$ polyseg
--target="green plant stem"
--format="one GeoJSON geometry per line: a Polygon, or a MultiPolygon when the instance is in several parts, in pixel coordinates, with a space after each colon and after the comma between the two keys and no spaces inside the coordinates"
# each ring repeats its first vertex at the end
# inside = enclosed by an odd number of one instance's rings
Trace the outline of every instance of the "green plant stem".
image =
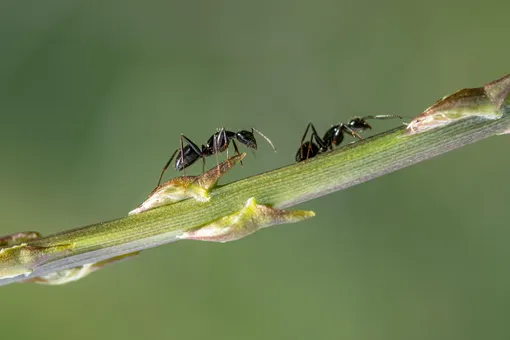
{"type": "MultiPolygon", "coordinates": [[[[36,268],[30,277],[38,276],[88,263],[101,261],[115,256],[149,248],[176,240],[176,235],[238,211],[250,197],[255,197],[259,204],[269,205],[278,208],[286,208],[317,197],[358,184],[485,138],[502,133],[510,128],[510,115],[504,114],[501,118],[494,120],[473,117],[460,120],[445,127],[412,136],[404,136],[405,127],[400,127],[382,134],[346,146],[307,161],[291,165],[216,188],[211,193],[211,201],[203,203],[190,199],[139,214],[63,232],[29,242],[30,245],[45,247],[60,244],[73,243],[74,247],[72,251],[36,268]]],[[[0,280],[1,285],[26,279],[26,277],[20,276],[0,280]]]]}

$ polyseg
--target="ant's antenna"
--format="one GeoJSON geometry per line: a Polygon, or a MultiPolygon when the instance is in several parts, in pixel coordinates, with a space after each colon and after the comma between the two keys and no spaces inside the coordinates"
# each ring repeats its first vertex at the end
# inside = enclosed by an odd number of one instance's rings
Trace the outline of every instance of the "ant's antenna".
{"type": "Polygon", "coordinates": [[[380,120],[390,119],[399,118],[397,119],[403,120],[403,117],[396,115],[376,115],[372,116],[366,116],[361,118],[364,119],[382,119],[380,120]]]}
{"type": "Polygon", "coordinates": [[[260,135],[270,144],[274,151],[275,152],[276,152],[276,148],[275,147],[271,141],[271,140],[258,130],[253,127],[251,127],[252,132],[252,134],[254,130],[256,132],[260,135]]]}
{"type": "Polygon", "coordinates": [[[401,120],[404,125],[409,125],[404,122],[404,118],[402,116],[396,115],[377,115],[373,116],[366,116],[361,118],[364,119],[379,119],[383,120],[388,119],[392,119],[397,118],[401,120]]]}
{"type": "Polygon", "coordinates": [[[165,165],[160,175],[159,180],[157,186],[158,187],[160,186],[163,176],[165,172],[168,168],[170,164],[176,155],[177,153],[180,149],[176,149],[169,160],[165,165]]]}

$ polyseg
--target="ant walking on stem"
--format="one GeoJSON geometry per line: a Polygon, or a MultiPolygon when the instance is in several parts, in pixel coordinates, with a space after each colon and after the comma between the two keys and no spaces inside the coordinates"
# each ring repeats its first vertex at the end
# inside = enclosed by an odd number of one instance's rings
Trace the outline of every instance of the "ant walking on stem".
{"type": "Polygon", "coordinates": [[[333,126],[327,130],[322,139],[320,137],[312,123],[309,123],[301,140],[300,147],[296,155],[296,162],[300,162],[316,156],[329,150],[333,150],[333,146],[337,146],[341,144],[344,138],[344,134],[348,134],[360,140],[364,139],[359,133],[372,128],[368,123],[367,120],[372,119],[392,119],[396,118],[403,120],[402,116],[392,115],[375,115],[377,116],[354,117],[346,124],[342,123],[333,126]],[[312,131],[310,138],[311,140],[304,142],[310,128],[312,131]]]}
{"type": "Polygon", "coordinates": [[[257,142],[253,133],[256,132],[266,140],[271,146],[276,153],[276,150],[271,140],[259,131],[252,127],[251,131],[243,130],[236,132],[231,131],[221,128],[209,138],[206,144],[200,147],[187,137],[181,133],[180,140],[180,147],[176,149],[162,170],[158,183],[158,187],[161,183],[162,177],[177,154],[180,150],[180,156],[175,159],[175,168],[179,171],[184,170],[196,162],[201,157],[203,160],[203,172],[205,168],[205,158],[216,154],[218,164],[218,154],[227,150],[227,160],[228,158],[228,149],[231,142],[232,142],[236,155],[240,154],[235,140],[249,148],[257,150],[257,142]]]}

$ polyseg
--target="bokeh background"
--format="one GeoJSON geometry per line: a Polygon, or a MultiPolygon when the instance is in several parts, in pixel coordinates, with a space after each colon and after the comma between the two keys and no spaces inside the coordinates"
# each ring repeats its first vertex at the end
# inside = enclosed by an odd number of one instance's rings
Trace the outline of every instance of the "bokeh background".
{"type": "MultiPolygon", "coordinates": [[[[312,120],[321,131],[354,115],[394,113],[412,118],[441,97],[463,87],[477,87],[509,73],[509,1],[268,1],[92,1],[74,0],[20,1],[0,0],[0,194],[1,214],[0,235],[28,229],[47,234],[123,216],[140,202],[154,186],[162,166],[178,144],[179,132],[202,144],[220,126],[237,130],[254,126],[270,136],[279,149],[275,155],[261,139],[259,151],[226,177],[230,181],[292,163],[306,124],[312,120]]],[[[0,287],[0,339],[449,339],[508,339],[510,298],[508,204],[509,136],[487,140],[363,184],[298,206],[316,211],[317,217],[302,223],[267,229],[238,242],[219,244],[183,241],[149,250],[135,259],[115,265],[78,282],[59,287],[16,284],[0,287]]],[[[399,122],[373,122],[375,134],[399,122]]]]}

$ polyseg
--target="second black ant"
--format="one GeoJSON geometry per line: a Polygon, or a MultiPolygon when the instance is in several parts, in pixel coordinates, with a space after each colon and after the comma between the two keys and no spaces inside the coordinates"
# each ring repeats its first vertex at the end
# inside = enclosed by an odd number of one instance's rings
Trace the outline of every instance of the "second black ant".
{"type": "Polygon", "coordinates": [[[403,120],[402,117],[395,115],[378,115],[374,116],[357,117],[353,118],[346,124],[342,123],[333,126],[327,130],[322,139],[321,139],[312,123],[309,123],[301,140],[300,147],[296,155],[296,162],[300,162],[314,157],[319,154],[333,149],[333,146],[337,146],[341,144],[344,138],[344,134],[348,134],[358,139],[362,140],[363,138],[359,133],[372,128],[368,123],[367,120],[372,119],[392,119],[397,118],[403,120]],[[311,140],[304,142],[310,128],[312,131],[310,138],[311,140]]]}
{"type": "Polygon", "coordinates": [[[228,159],[228,146],[232,143],[236,154],[240,154],[235,140],[249,148],[257,150],[257,142],[253,133],[256,132],[266,140],[270,144],[274,151],[276,150],[271,140],[259,131],[252,127],[251,131],[243,130],[237,132],[229,131],[224,128],[220,129],[208,139],[207,143],[200,147],[187,137],[181,133],[180,140],[180,147],[176,149],[162,170],[158,183],[160,186],[163,175],[179,151],[181,156],[175,159],[175,168],[179,171],[184,170],[196,162],[199,158],[203,158],[203,171],[205,168],[205,158],[214,155],[218,156],[219,153],[226,151],[228,159]],[[185,140],[186,145],[183,144],[185,140]]]}

